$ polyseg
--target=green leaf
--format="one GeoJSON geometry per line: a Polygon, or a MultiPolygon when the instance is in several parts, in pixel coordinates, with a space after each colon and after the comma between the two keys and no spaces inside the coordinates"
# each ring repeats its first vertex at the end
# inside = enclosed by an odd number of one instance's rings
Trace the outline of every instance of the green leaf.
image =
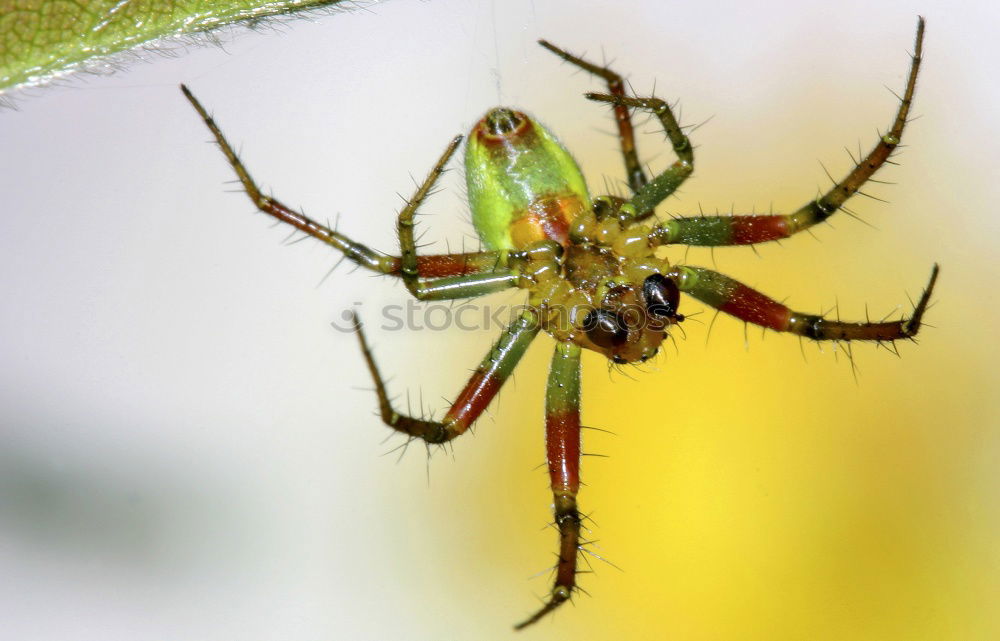
{"type": "Polygon", "coordinates": [[[251,26],[264,19],[288,16],[305,11],[327,8],[341,4],[342,0],[12,0],[0,0],[0,92],[13,87],[37,86],[57,77],[79,70],[106,71],[121,62],[113,59],[109,65],[106,57],[155,44],[162,39],[194,36],[241,23],[251,26]]]}

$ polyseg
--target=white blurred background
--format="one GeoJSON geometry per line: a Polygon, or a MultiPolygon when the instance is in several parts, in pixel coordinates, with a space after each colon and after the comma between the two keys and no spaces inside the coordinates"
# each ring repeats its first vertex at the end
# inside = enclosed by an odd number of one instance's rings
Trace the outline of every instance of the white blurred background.
{"type": "MultiPolygon", "coordinates": [[[[226,184],[232,173],[176,85],[187,82],[238,145],[253,175],[283,200],[384,251],[395,250],[394,213],[446,144],[497,102],[521,107],[547,123],[577,156],[595,193],[623,176],[608,112],[580,96],[601,87],[533,44],[540,36],[599,61],[604,54],[642,92],[680,100],[686,125],[713,118],[694,134],[698,172],[663,211],[794,209],[827,183],[819,160],[838,176],[849,168],[844,146],[868,148],[889,123],[904,80],[918,13],[927,16],[926,60],[900,166],[882,171],[875,193],[892,203],[854,202],[868,226],[839,215],[832,226],[776,246],[691,251],[686,261],[717,268],[811,313],[838,304],[842,317],[882,316],[918,294],[936,260],[943,272],[921,345],[901,344],[902,359],[868,346],[856,346],[857,384],[842,351],[761,333],[720,317],[706,342],[710,312],[685,325],[688,338],[632,380],[586,358],[584,421],[617,433],[588,435],[587,448],[610,459],[586,458],[582,507],[593,514],[601,552],[625,571],[598,564],[575,603],[521,635],[529,638],[814,639],[995,639],[1000,631],[990,611],[1000,597],[996,351],[998,201],[998,10],[992,2],[488,2],[393,0],[358,11],[294,23],[139,65],[110,77],[87,77],[19,99],[19,110],[0,112],[0,604],[2,639],[502,639],[545,593],[555,546],[543,463],[542,398],[551,341],[541,337],[478,430],[428,462],[422,448],[381,456],[399,444],[372,414],[375,402],[354,338],[328,326],[352,305],[369,315],[406,297],[401,285],[344,267],[322,280],[339,257],[311,240],[294,245],[226,184]]],[[[393,391],[442,411],[497,332],[387,332],[370,336],[393,391]]],[[[433,252],[471,242],[461,171],[454,171],[419,219],[433,252]]],[[[640,154],[657,169],[673,160],[655,126],[640,126],[640,154]]],[[[493,305],[520,302],[507,293],[488,299],[493,305]]]]}

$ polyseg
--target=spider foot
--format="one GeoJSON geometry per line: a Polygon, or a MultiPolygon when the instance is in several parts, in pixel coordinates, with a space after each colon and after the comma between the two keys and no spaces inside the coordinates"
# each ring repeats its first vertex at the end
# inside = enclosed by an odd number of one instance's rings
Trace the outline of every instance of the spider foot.
{"type": "Polygon", "coordinates": [[[558,585],[552,592],[548,601],[537,611],[527,619],[513,626],[515,630],[521,630],[535,623],[570,599],[572,590],[558,585]]]}
{"type": "Polygon", "coordinates": [[[903,323],[902,330],[904,337],[912,339],[917,333],[921,326],[923,316],[928,306],[939,272],[939,264],[934,264],[929,281],[909,318],[903,323]]]}
{"type": "Polygon", "coordinates": [[[520,630],[532,625],[570,599],[574,591],[579,589],[576,585],[577,562],[580,546],[581,517],[576,507],[575,497],[563,495],[556,497],[556,523],[560,536],[560,545],[554,585],[548,600],[541,608],[528,618],[514,626],[515,630],[520,630]]]}

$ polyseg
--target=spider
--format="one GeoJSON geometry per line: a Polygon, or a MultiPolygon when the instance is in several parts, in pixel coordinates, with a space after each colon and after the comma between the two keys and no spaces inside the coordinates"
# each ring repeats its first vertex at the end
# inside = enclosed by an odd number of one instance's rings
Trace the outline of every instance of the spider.
{"type": "Polygon", "coordinates": [[[421,300],[465,299],[513,288],[526,290],[529,300],[522,313],[503,332],[440,421],[403,414],[394,409],[357,315],[353,317],[363,356],[375,385],[381,419],[395,431],[430,444],[443,444],[465,433],[497,394],[537,334],[544,329],[556,342],[545,395],[547,457],[559,551],[552,590],[541,608],[515,627],[520,629],[533,624],[571,598],[575,591],[582,519],[577,502],[580,479],[580,361],[582,348],[596,351],[617,364],[640,363],[652,358],[673,327],[685,319],[678,311],[681,292],[747,323],[820,341],[893,341],[916,336],[938,275],[937,264],[910,317],[895,321],[846,322],[795,311],[724,274],[701,267],[677,264],[657,256],[658,248],[676,244],[705,246],[750,245],[786,238],[829,219],[887,161],[899,144],[911,104],[921,58],[924,22],[920,17],[906,85],[890,129],[841,181],[791,214],[674,217],[661,223],[654,216],[655,207],[678,189],[694,170],[694,150],[668,104],[659,98],[626,96],[623,78],[606,66],[595,65],[542,39],[539,44],[563,60],[606,81],[608,93],[586,93],[586,99],[612,105],[631,197],[590,196],[575,160],[548,130],[527,114],[507,107],[494,107],[471,129],[465,151],[467,187],[473,222],[485,249],[468,253],[418,256],[414,233],[414,216],[461,143],[462,135],[454,138],[397,217],[401,256],[383,255],[263,194],[208,112],[185,85],[182,91],[209,128],[256,208],[338,249],[347,259],[375,272],[400,278],[413,296],[421,300]],[[634,109],[648,112],[659,121],[678,159],[659,175],[650,177],[639,162],[631,119],[634,109]]]}

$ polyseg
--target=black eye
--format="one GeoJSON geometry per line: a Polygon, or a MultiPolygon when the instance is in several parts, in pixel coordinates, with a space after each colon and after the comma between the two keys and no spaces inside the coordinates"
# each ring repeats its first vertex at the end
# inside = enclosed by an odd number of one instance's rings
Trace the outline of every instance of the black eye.
{"type": "Polygon", "coordinates": [[[653,274],[645,279],[643,286],[643,295],[648,313],[657,318],[664,319],[676,317],[679,303],[679,291],[677,286],[673,281],[660,274],[653,274]]]}
{"type": "Polygon", "coordinates": [[[622,345],[627,341],[628,331],[623,318],[619,314],[601,309],[595,309],[588,314],[584,321],[584,329],[589,339],[598,346],[610,349],[622,345]]]}

